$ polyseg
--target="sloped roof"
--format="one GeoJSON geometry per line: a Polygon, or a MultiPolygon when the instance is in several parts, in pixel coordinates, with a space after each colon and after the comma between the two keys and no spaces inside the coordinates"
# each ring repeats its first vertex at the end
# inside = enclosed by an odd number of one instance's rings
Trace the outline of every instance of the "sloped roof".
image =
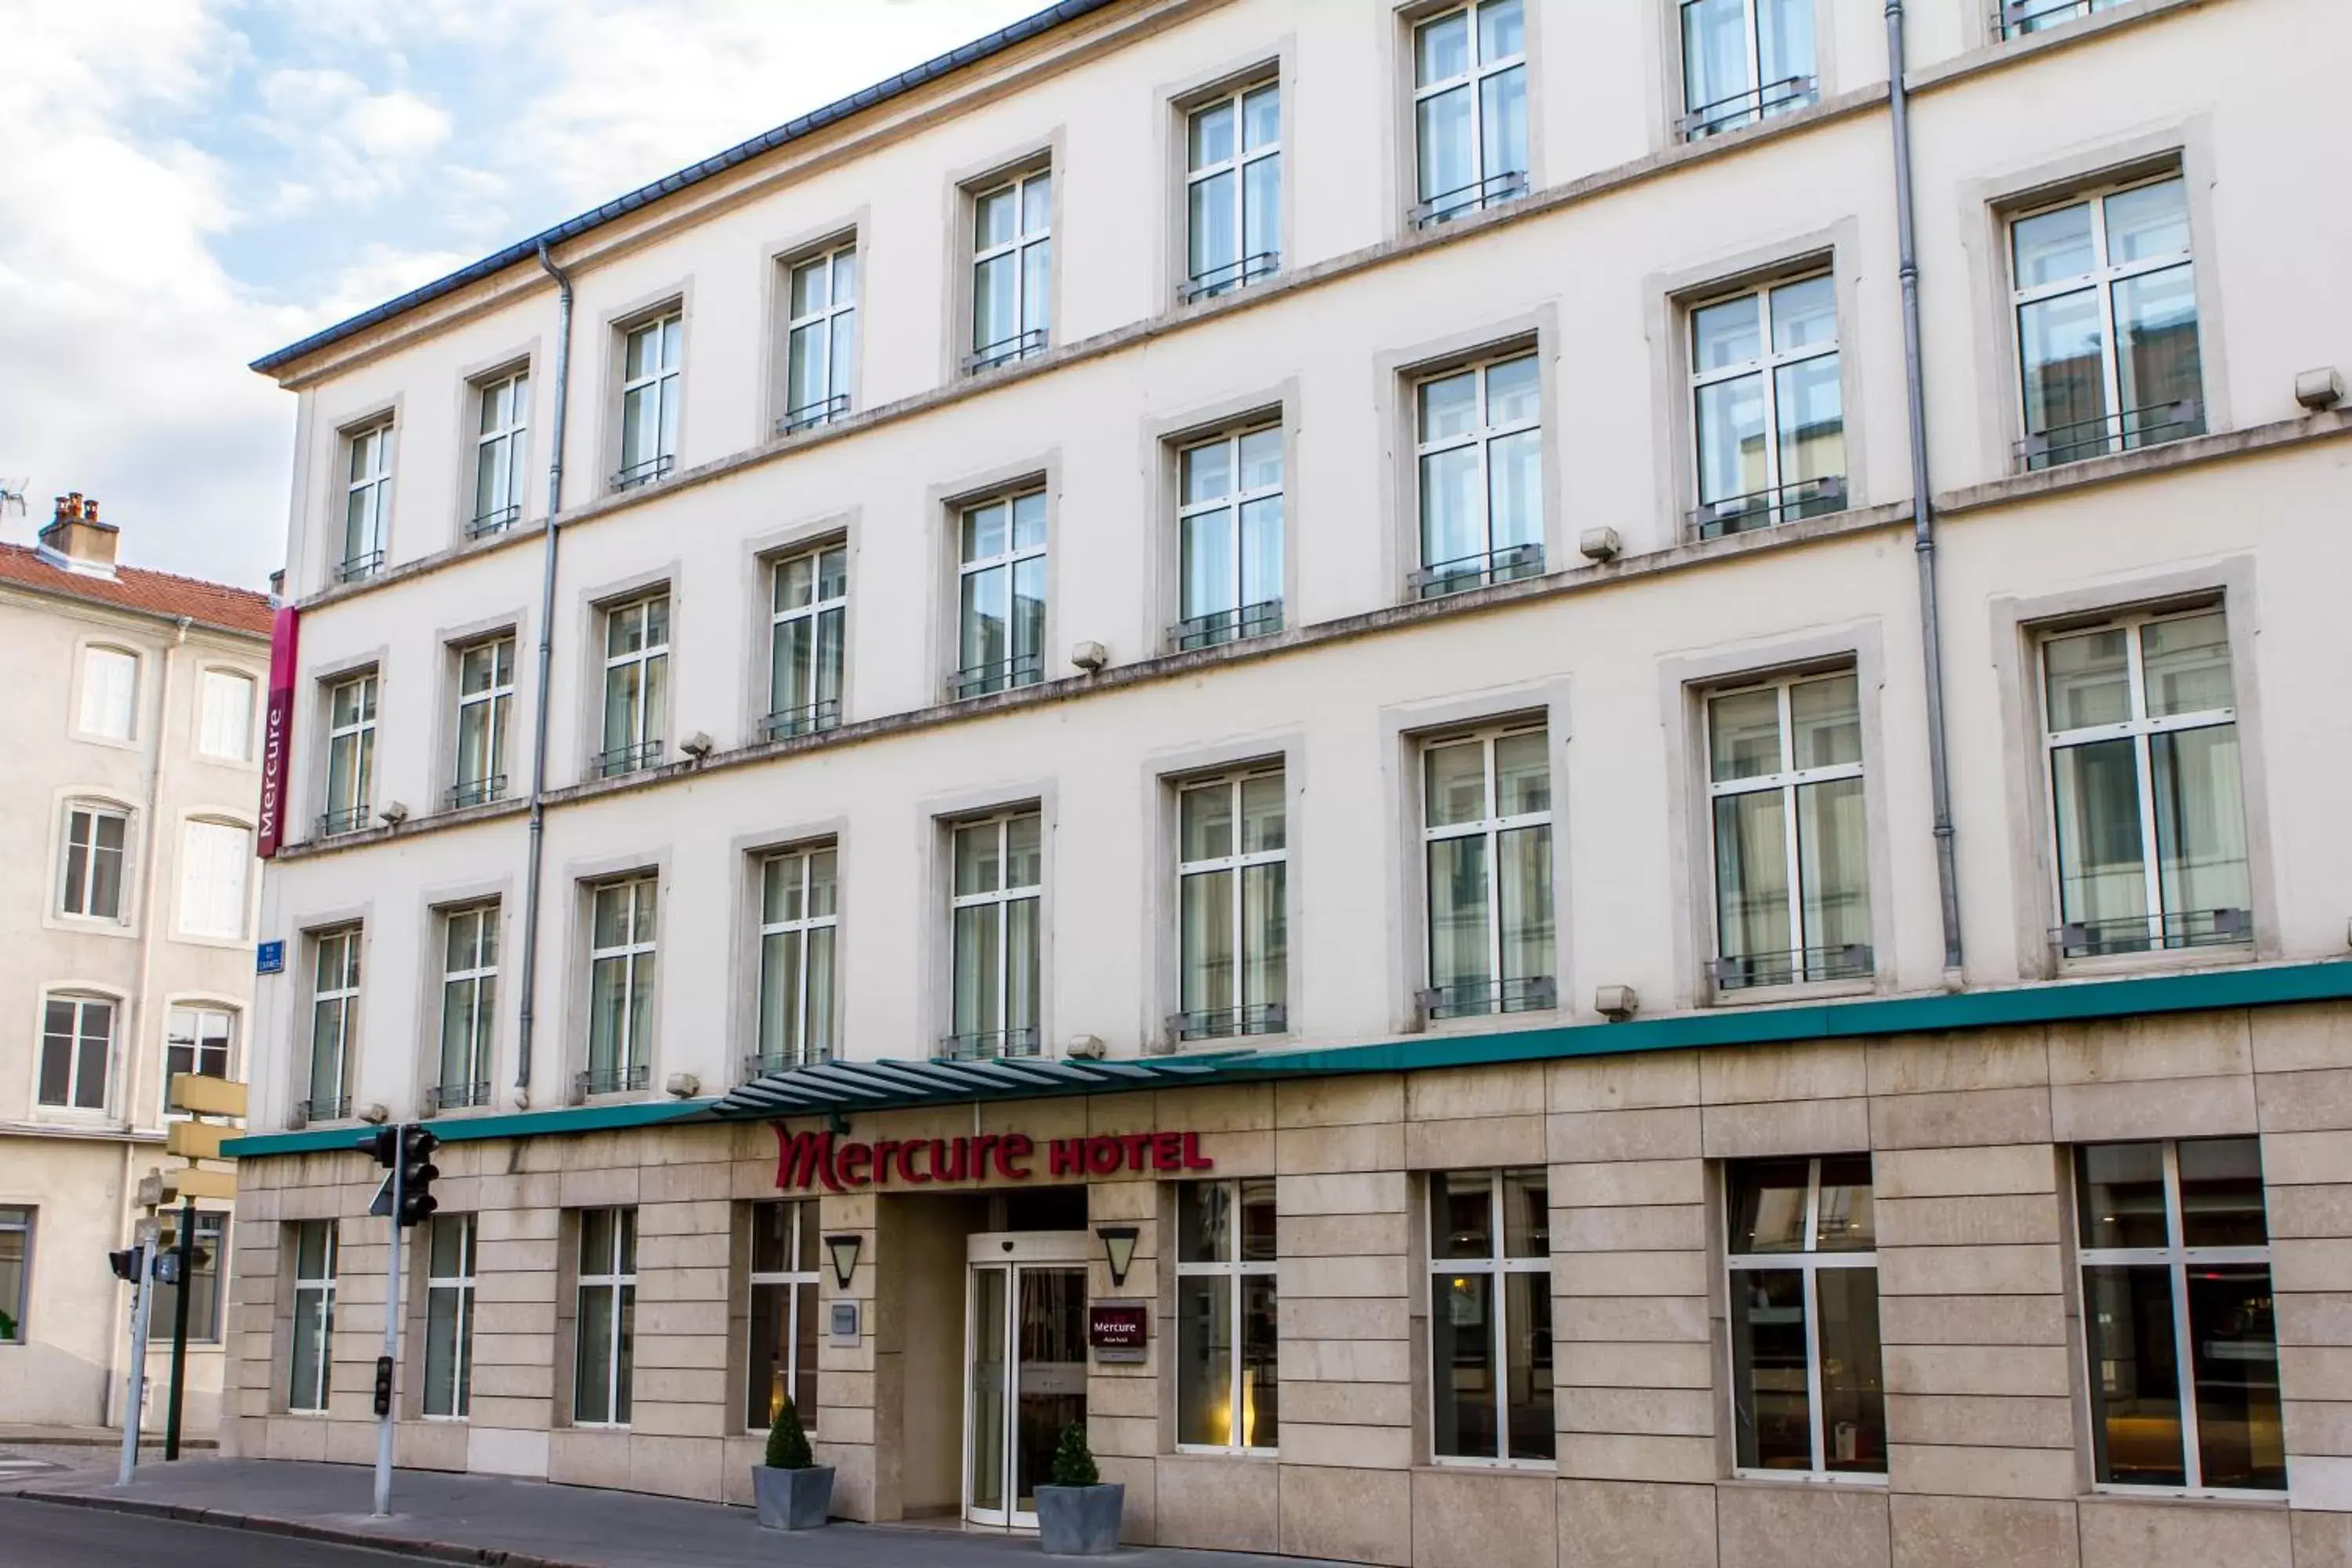
{"type": "Polygon", "coordinates": [[[184,616],[207,628],[264,638],[271,635],[272,611],[267,595],[256,592],[150,570],[119,565],[112,579],[59,568],[32,547],[0,542],[0,585],[14,585],[171,620],[184,616]]]}

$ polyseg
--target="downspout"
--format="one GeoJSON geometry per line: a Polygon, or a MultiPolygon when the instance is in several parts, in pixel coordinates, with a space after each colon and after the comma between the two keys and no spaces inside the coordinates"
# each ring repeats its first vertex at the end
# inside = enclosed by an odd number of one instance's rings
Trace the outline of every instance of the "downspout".
{"type": "Polygon", "coordinates": [[[1962,943],[1950,789],[1937,576],[1935,510],[1929,476],[1908,111],[1903,0],[1886,0],[1885,10],[1890,82],[1890,102],[1915,535],[1915,558],[1920,605],[1931,796],[1945,971],[1948,984],[1962,979],[1962,943]]]}
{"type": "Polygon", "coordinates": [[[547,511],[544,531],[542,586],[539,617],[535,700],[520,982],[520,988],[515,1100],[517,1109],[528,1109],[532,1064],[549,729],[551,712],[551,625],[555,604],[568,394],[568,374],[574,299],[571,276],[554,261],[544,239],[536,247],[539,264],[554,279],[559,290],[559,322],[555,353],[547,511]]]}

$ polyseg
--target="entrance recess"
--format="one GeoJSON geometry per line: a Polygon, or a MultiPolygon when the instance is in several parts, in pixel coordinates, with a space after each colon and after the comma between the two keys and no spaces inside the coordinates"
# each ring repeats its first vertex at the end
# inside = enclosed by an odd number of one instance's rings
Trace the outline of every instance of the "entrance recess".
{"type": "Polygon", "coordinates": [[[1034,1488],[1046,1479],[1063,1427],[1086,1417],[1086,1232],[982,1233],[970,1237],[967,1300],[967,1382],[964,1496],[966,1517],[974,1522],[1006,1527],[1035,1526],[1034,1488]]]}

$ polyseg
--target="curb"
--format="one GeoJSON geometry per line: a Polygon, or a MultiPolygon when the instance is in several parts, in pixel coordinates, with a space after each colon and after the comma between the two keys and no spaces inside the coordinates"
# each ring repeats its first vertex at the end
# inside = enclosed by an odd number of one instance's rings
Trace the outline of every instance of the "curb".
{"type": "Polygon", "coordinates": [[[604,1568],[600,1564],[551,1558],[499,1548],[377,1534],[270,1517],[131,1499],[26,1489],[11,1494],[26,1500],[255,1532],[299,1540],[360,1548],[439,1563],[479,1565],[483,1568],[604,1568]]]}

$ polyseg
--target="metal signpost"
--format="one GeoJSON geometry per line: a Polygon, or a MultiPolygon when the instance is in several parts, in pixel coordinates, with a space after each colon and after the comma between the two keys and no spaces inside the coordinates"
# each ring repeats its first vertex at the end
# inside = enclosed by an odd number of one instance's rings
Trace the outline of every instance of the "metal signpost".
{"type": "Polygon", "coordinates": [[[194,1268],[196,1209],[193,1194],[184,1196],[179,1220],[175,1258],[177,1286],[175,1292],[164,1459],[169,1463],[179,1458],[184,1401],[183,1396],[194,1268]]]}
{"type": "Polygon", "coordinates": [[[152,1220],[140,1225],[137,1240],[130,1249],[110,1255],[116,1276],[133,1284],[131,1339],[123,1405],[123,1437],[116,1485],[128,1486],[135,1468],[143,1401],[145,1360],[152,1289],[157,1274],[156,1236],[152,1220]]]}
{"type": "Polygon", "coordinates": [[[438,1205],[429,1189],[438,1172],[430,1158],[440,1140],[422,1125],[392,1124],[359,1137],[356,1146],[389,1169],[368,1213],[389,1219],[383,1350],[376,1363],[373,1408],[378,1421],[378,1447],[375,1471],[373,1518],[388,1518],[394,1446],[394,1411],[402,1297],[403,1230],[426,1220],[438,1205]]]}

